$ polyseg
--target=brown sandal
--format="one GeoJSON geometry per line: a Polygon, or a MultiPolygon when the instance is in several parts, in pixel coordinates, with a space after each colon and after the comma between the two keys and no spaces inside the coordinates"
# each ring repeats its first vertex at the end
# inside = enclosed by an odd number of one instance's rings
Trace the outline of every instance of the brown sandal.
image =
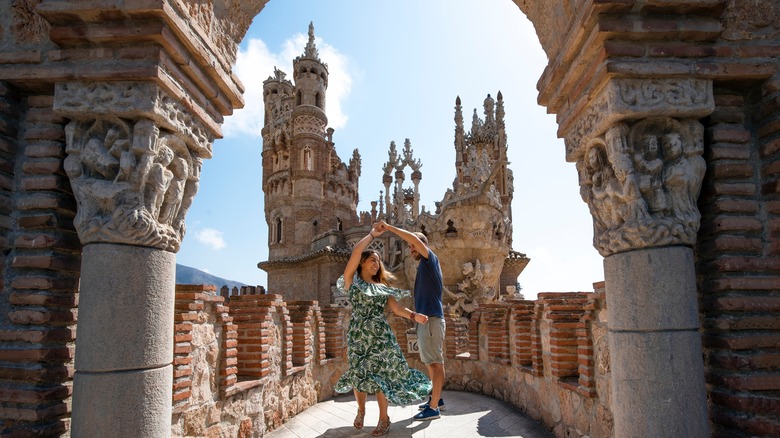
{"type": "Polygon", "coordinates": [[[379,420],[378,424],[371,434],[373,436],[381,436],[386,434],[387,433],[391,423],[389,418],[385,420],[379,420]]]}
{"type": "Polygon", "coordinates": [[[365,410],[358,410],[357,414],[353,423],[353,426],[357,429],[362,429],[363,427],[365,412],[365,410]]]}

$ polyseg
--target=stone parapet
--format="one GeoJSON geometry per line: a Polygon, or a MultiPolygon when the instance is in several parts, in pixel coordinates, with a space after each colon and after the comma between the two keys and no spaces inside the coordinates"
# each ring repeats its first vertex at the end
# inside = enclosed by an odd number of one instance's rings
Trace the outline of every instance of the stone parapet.
{"type": "MultiPolygon", "coordinates": [[[[321,307],[317,301],[284,301],[280,295],[252,293],[257,289],[245,289],[246,294],[231,295],[228,303],[214,286],[178,285],[176,296],[172,434],[177,437],[209,432],[233,435],[242,427],[260,434],[277,428],[291,417],[317,402],[334,396],[333,385],[346,368],[346,333],[351,309],[332,305],[321,307]]],[[[447,389],[480,392],[514,404],[551,428],[571,436],[609,436],[611,425],[609,398],[609,353],[606,345],[603,282],[596,293],[543,293],[537,301],[515,300],[481,305],[468,319],[448,316],[446,345],[447,389]]],[[[388,319],[411,365],[417,369],[426,370],[415,351],[407,351],[407,331],[410,327],[409,321],[391,314],[388,319]]]]}

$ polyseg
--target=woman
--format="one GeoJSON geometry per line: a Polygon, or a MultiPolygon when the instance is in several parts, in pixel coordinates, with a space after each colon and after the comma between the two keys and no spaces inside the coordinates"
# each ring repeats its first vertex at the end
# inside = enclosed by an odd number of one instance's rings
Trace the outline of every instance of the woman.
{"type": "Polygon", "coordinates": [[[357,243],[348,261],[343,275],[337,282],[337,286],[348,295],[353,308],[348,331],[348,369],[335,384],[336,393],[343,393],[352,389],[358,404],[358,412],[353,424],[358,430],[363,427],[367,394],[375,392],[380,413],[379,422],[371,434],[377,436],[386,434],[389,428],[388,401],[398,404],[405,404],[427,397],[432,388],[431,382],[423,372],[410,368],[384,315],[385,308],[402,317],[408,318],[420,324],[427,324],[427,316],[416,313],[400,305],[396,299],[410,295],[409,291],[392,288],[387,285],[390,275],[384,268],[378,253],[372,250],[365,250],[373,239],[383,233],[373,228],[370,233],[357,243]]]}

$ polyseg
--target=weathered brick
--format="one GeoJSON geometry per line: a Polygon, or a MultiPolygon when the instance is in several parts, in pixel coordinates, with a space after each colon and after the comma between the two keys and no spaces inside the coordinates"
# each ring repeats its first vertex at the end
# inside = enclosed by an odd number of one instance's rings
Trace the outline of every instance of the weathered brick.
{"type": "Polygon", "coordinates": [[[708,171],[710,171],[713,177],[717,179],[736,179],[749,178],[754,175],[754,168],[749,164],[727,163],[721,163],[717,162],[708,164],[708,171]]]}
{"type": "Polygon", "coordinates": [[[17,324],[30,325],[55,324],[68,324],[75,323],[77,314],[75,309],[71,310],[17,310],[9,312],[7,316],[10,322],[17,324]]]}
{"type": "Polygon", "coordinates": [[[50,175],[43,175],[27,177],[22,177],[20,188],[25,191],[48,190],[52,190],[67,193],[71,193],[71,189],[70,182],[66,176],[55,174],[50,175]]]}
{"type": "Polygon", "coordinates": [[[760,206],[758,200],[732,199],[719,199],[714,202],[711,207],[710,212],[715,213],[741,213],[752,216],[759,212],[760,206]]]}
{"type": "Polygon", "coordinates": [[[54,251],[50,251],[44,254],[30,255],[17,255],[12,259],[11,266],[15,268],[35,268],[55,270],[60,270],[72,272],[80,272],[80,257],[69,254],[65,254],[54,251]]]}
{"type": "Polygon", "coordinates": [[[62,228],[70,230],[74,230],[73,223],[73,217],[69,215],[46,213],[34,214],[36,213],[26,213],[19,216],[18,223],[21,228],[29,229],[46,228],[62,228]]]}
{"type": "Polygon", "coordinates": [[[762,174],[765,176],[775,176],[780,175],[780,159],[768,162],[762,169],[762,174]]]}
{"type": "Polygon", "coordinates": [[[64,143],[57,141],[36,141],[26,146],[24,152],[25,152],[25,156],[33,158],[56,158],[63,159],[65,156],[65,147],[64,143]]]}
{"type": "Polygon", "coordinates": [[[68,405],[64,403],[57,403],[52,405],[46,404],[33,407],[0,407],[0,418],[19,421],[36,421],[61,416],[67,414],[69,411],[68,405]]]}
{"type": "Polygon", "coordinates": [[[26,234],[18,236],[14,241],[14,245],[18,248],[33,249],[55,248],[62,249],[67,249],[79,251],[82,246],[75,233],[59,233],[54,235],[46,234],[26,234]]]}
{"type": "Polygon", "coordinates": [[[25,211],[40,209],[50,209],[63,210],[69,212],[75,212],[76,205],[74,199],[64,194],[57,194],[42,192],[29,192],[29,194],[20,196],[17,202],[17,206],[20,210],[25,211]]]}
{"type": "Polygon", "coordinates": [[[720,232],[729,231],[760,231],[764,228],[762,223],[758,218],[739,216],[721,216],[716,218],[712,221],[713,227],[720,232]]]}
{"type": "Polygon", "coordinates": [[[40,387],[30,386],[4,387],[0,386],[0,402],[22,404],[31,404],[45,402],[48,404],[56,400],[62,400],[71,396],[71,391],[69,386],[59,385],[61,386],[40,387]]]}
{"type": "Polygon", "coordinates": [[[75,328],[62,327],[64,328],[29,329],[0,330],[0,341],[12,341],[34,343],[63,342],[71,342],[75,340],[75,328]]]}
{"type": "Polygon", "coordinates": [[[780,297],[756,296],[727,296],[716,298],[710,305],[713,310],[718,310],[734,312],[780,312],[780,297]]]}
{"type": "MultiPolygon", "coordinates": [[[[41,382],[62,382],[73,378],[74,369],[72,363],[53,363],[35,362],[23,363],[25,362],[11,365],[7,363],[0,366],[0,379],[8,381],[24,382],[34,384],[41,382]]],[[[10,347],[4,347],[4,349],[10,349],[10,347]]],[[[8,354],[12,356],[13,352],[8,354]]]]}
{"type": "Polygon", "coordinates": [[[708,377],[710,381],[724,386],[727,388],[738,391],[770,391],[780,389],[780,375],[745,375],[723,374],[715,374],[708,377]]]}
{"type": "Polygon", "coordinates": [[[33,159],[29,159],[25,160],[22,166],[22,170],[27,174],[35,175],[33,174],[42,175],[56,173],[64,174],[63,165],[63,161],[56,158],[37,158],[33,159]]]}
{"type": "Polygon", "coordinates": [[[64,127],[52,125],[33,125],[26,130],[25,129],[24,138],[27,141],[36,141],[40,140],[61,141],[65,141],[64,127]]]}
{"type": "Polygon", "coordinates": [[[780,353],[774,353],[746,351],[721,350],[709,356],[708,365],[710,365],[729,370],[738,370],[742,371],[759,370],[773,370],[780,366],[780,353]]]}
{"type": "Polygon", "coordinates": [[[724,143],[713,143],[704,154],[708,161],[721,160],[749,160],[751,152],[749,146],[744,144],[724,143]]]}
{"type": "Polygon", "coordinates": [[[52,293],[43,291],[25,292],[14,291],[9,297],[9,303],[19,306],[36,306],[59,307],[67,307],[74,308],[78,305],[76,293],[52,293]]]}
{"type": "Polygon", "coordinates": [[[728,394],[721,391],[714,391],[711,395],[712,401],[718,405],[745,412],[772,414],[780,412],[780,399],[770,396],[762,394],[747,394],[743,393],[735,394],[728,394]]]}
{"type": "Polygon", "coordinates": [[[780,138],[777,138],[762,145],[760,149],[761,158],[765,158],[774,154],[780,151],[780,138]]]}
{"type": "Polygon", "coordinates": [[[780,194],[780,178],[773,178],[764,182],[761,187],[762,189],[761,193],[766,196],[780,194]]]}
{"type": "Polygon", "coordinates": [[[726,196],[754,196],[758,194],[758,184],[737,182],[717,182],[712,186],[714,194],[726,196]]]}
{"type": "Polygon", "coordinates": [[[69,277],[63,274],[55,276],[52,273],[52,276],[34,275],[25,275],[14,278],[11,283],[11,287],[22,290],[38,290],[67,291],[72,292],[78,290],[79,282],[78,277],[69,277]]]}
{"type": "Polygon", "coordinates": [[[4,361],[13,362],[28,363],[32,362],[69,361],[73,360],[74,347],[62,346],[42,347],[20,347],[9,349],[0,349],[0,360],[4,361]]]}

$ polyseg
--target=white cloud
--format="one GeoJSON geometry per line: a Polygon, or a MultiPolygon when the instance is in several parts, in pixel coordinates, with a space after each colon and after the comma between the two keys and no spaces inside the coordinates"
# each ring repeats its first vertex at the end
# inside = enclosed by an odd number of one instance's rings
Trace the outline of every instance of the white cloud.
{"type": "Polygon", "coordinates": [[[223,233],[217,230],[208,228],[203,229],[198,231],[195,236],[197,240],[205,245],[209,246],[215,250],[219,250],[225,248],[227,245],[223,237],[223,233]]]}
{"type": "MultiPolygon", "coordinates": [[[[249,39],[245,50],[239,50],[234,71],[245,87],[244,97],[245,108],[234,111],[233,115],[226,117],[223,128],[225,138],[246,135],[260,138],[264,121],[263,82],[273,75],[275,67],[287,74],[287,79],[292,80],[292,60],[303,54],[309,36],[302,34],[297,34],[285,42],[280,53],[273,53],[261,39],[249,39]]],[[[315,37],[315,43],[319,52],[319,57],[328,67],[329,76],[327,93],[326,110],[329,128],[338,129],[346,125],[348,118],[342,110],[342,101],[348,98],[353,80],[348,72],[348,58],[320,38],[315,37]]]]}

